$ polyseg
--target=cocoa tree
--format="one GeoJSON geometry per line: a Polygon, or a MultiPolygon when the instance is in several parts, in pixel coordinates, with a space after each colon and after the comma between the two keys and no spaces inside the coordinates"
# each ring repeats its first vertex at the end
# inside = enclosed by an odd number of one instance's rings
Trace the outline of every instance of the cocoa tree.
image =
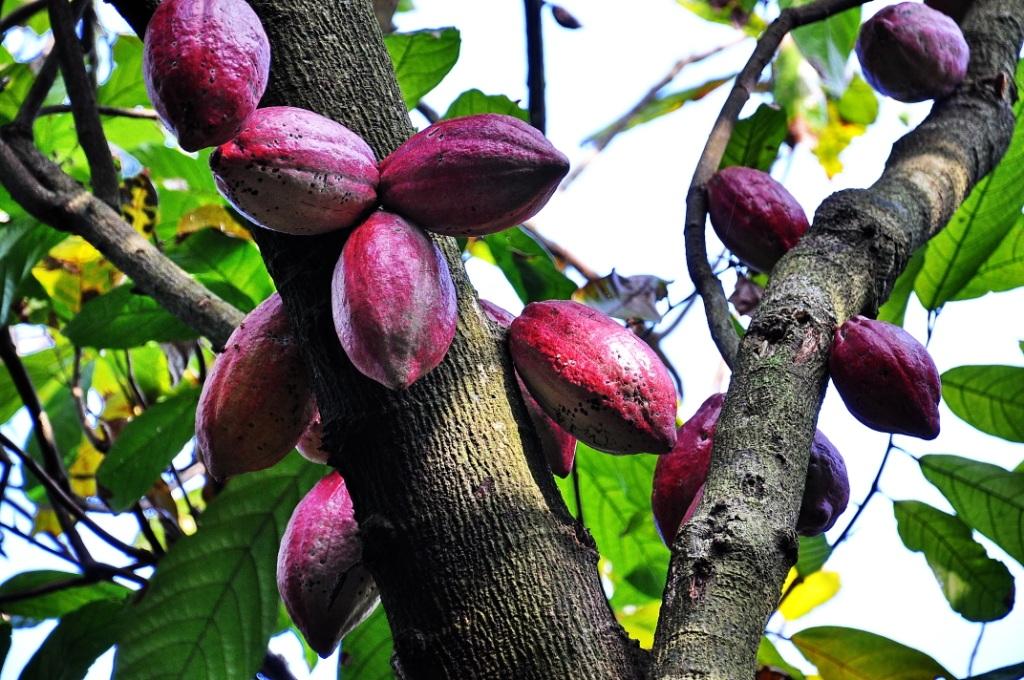
{"type": "MultiPolygon", "coordinates": [[[[1012,185],[1020,166],[1019,52],[1024,35],[1024,4],[1016,0],[976,0],[961,21],[972,58],[964,80],[893,148],[881,178],[869,188],[837,192],[818,209],[811,229],[777,264],[742,338],[706,249],[707,185],[721,165],[771,166],[783,137],[815,117],[782,93],[787,59],[796,55],[846,86],[845,61],[838,69],[821,55],[838,48],[833,26],[861,22],[856,0],[825,0],[784,7],[769,25],[751,3],[698,3],[701,15],[760,36],[749,59],[731,86],[686,195],[686,259],[714,340],[733,373],[714,437],[714,453],[702,500],[671,544],[671,564],[630,564],[611,542],[637,529],[586,516],[586,463],[604,455],[581,447],[572,480],[560,489],[550,473],[508,359],[504,334],[479,311],[458,240],[436,236],[459,297],[457,334],[442,363],[407,389],[389,390],[356,371],[338,342],[330,312],[331,275],[347,233],[297,237],[249,226],[216,199],[206,165],[165,146],[151,110],[139,108],[141,46],[125,38],[114,44],[115,71],[103,84],[94,45],[99,24],[89,1],[20,3],[1,20],[4,30],[46,14],[55,45],[31,67],[11,61],[5,67],[0,172],[6,191],[4,320],[49,327],[53,349],[20,358],[6,326],[0,344],[7,371],[7,417],[24,404],[32,422],[32,447],[5,438],[4,487],[16,463],[25,482],[4,501],[50,533],[2,527],[73,563],[74,573],[33,572],[0,586],[0,606],[14,617],[62,619],[25,671],[28,676],[80,675],[103,650],[117,644],[116,676],[287,677],[278,657],[264,653],[269,636],[291,625],[280,612],[271,559],[293,507],[324,471],[293,456],[269,469],[191,492],[171,460],[191,436],[199,382],[243,315],[277,288],[301,346],[324,427],[324,448],[351,493],[367,568],[380,591],[382,609],[344,640],[343,672],[370,678],[389,665],[398,677],[761,677],[800,677],[762,638],[790,567],[798,567],[786,598],[828,558],[828,541],[797,539],[796,526],[835,327],[860,313],[900,322],[912,288],[931,310],[968,289],[1001,290],[1020,284],[1020,195],[978,208],[986,190],[1012,185]],[[949,255],[938,292],[917,283],[933,236],[972,252],[973,267],[949,255]],[[661,602],[653,650],[643,649],[617,621],[634,606],[661,602]],[[738,118],[770,62],[780,109],[738,118]],[[134,514],[144,542],[130,545],[95,521],[97,512],[134,514]],[[123,555],[125,560],[97,560],[81,535],[86,528],[123,555]],[[824,22],[832,39],[822,49],[806,31],[780,49],[788,33],[824,22]],[[599,553],[611,559],[615,592],[609,602],[598,567],[599,553]],[[111,160],[111,144],[148,170],[134,175],[111,160]]],[[[260,106],[298,106],[348,125],[383,159],[411,134],[410,106],[435,116],[403,82],[381,37],[390,27],[394,3],[255,0],[251,4],[269,37],[273,68],[260,106]]],[[[947,591],[954,609],[975,621],[996,620],[1011,608],[1013,584],[970,537],[974,528],[1020,561],[1021,475],[958,459],[920,459],[923,472],[949,497],[957,515],[904,504],[896,513],[908,548],[924,551],[935,571],[973,578],[979,611],[947,591]],[[938,534],[941,540],[907,538],[914,529],[938,534]]],[[[848,629],[812,629],[793,639],[824,677],[954,677],[931,658],[895,643],[848,629]]],[[[506,240],[483,241],[500,257],[503,244],[526,301],[571,294],[554,261],[586,278],[584,298],[605,286],[656,351],[672,324],[644,323],[614,274],[605,279],[525,227],[506,240]],[[523,286],[522,253],[545,286],[523,286]]],[[[967,367],[942,379],[948,404],[979,429],[1021,441],[1020,368],[967,367]],[[1002,416],[978,415],[997,404],[1002,416]]],[[[529,110],[497,97],[466,105],[458,113],[514,112],[545,128],[542,2],[525,2],[529,51],[529,110]]],[[[594,140],[598,150],[628,128],[672,107],[661,85],[594,140]]],[[[852,84],[829,95],[822,125],[868,125],[849,109],[860,86],[852,84]]],[[[653,461],[636,458],[608,464],[647,497],[653,461]]],[[[157,2],[111,2],[141,37],[157,2]]],[[[392,37],[392,49],[447,36],[392,37]]],[[[572,28],[572,17],[558,7],[559,23],[572,28]]],[[[860,508],[831,545],[847,536],[860,508]]]]}

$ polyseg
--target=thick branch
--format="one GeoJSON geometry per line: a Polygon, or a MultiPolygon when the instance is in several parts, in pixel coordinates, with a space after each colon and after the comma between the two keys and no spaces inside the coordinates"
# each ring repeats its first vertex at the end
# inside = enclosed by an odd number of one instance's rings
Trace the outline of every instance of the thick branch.
{"type": "Polygon", "coordinates": [[[695,517],[677,536],[655,647],[656,678],[749,678],[763,627],[778,601],[780,586],[797,553],[794,526],[801,499],[811,437],[827,378],[827,358],[834,327],[855,313],[872,311],[884,298],[913,251],[944,226],[974,184],[993,168],[1005,151],[1013,131],[1014,72],[1024,32],[1024,0],[976,0],[963,28],[973,51],[967,81],[951,98],[937,103],[927,121],[895,145],[882,176],[870,189],[835,193],[818,209],[813,229],[779,264],[740,348],[732,381],[716,435],[712,465],[703,501],[695,517]]]}

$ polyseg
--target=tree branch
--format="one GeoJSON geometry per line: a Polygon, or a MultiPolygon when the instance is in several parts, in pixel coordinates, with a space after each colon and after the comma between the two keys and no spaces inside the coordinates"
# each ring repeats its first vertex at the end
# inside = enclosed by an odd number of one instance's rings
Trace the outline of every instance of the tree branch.
{"type": "Polygon", "coordinates": [[[936,103],[928,119],[894,146],[881,177],[870,189],[841,191],[827,199],[816,213],[813,229],[776,266],[769,286],[741,344],[734,373],[715,438],[712,463],[703,500],[694,519],[683,527],[673,544],[673,557],[655,643],[656,678],[749,678],[764,625],[779,599],[779,588],[798,551],[794,527],[801,500],[810,444],[827,379],[827,359],[834,328],[855,313],[870,313],[883,300],[914,250],[943,227],[975,183],[994,167],[1006,149],[1013,132],[1014,73],[1024,32],[1024,0],[976,0],[962,27],[973,52],[967,79],[951,97],[936,103]]]}
{"type": "Polygon", "coordinates": [[[546,127],[545,77],[542,12],[544,0],[524,0],[527,55],[528,110],[531,125],[544,133],[546,127]]]}
{"type": "MultiPolygon", "coordinates": [[[[97,112],[102,115],[117,117],[158,121],[159,117],[155,110],[143,108],[129,108],[105,106],[100,105],[96,107],[97,112]]],[[[72,111],[71,105],[61,105],[42,106],[38,112],[38,116],[68,113],[72,111]]]]}

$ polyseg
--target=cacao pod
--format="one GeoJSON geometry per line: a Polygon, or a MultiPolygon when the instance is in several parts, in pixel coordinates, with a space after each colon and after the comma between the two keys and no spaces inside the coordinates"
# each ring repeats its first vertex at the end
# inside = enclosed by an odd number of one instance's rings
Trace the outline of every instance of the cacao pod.
{"type": "Polygon", "coordinates": [[[440,251],[425,233],[397,215],[379,210],[355,229],[347,241],[334,271],[332,283],[332,304],[335,329],[342,345],[353,364],[366,376],[394,390],[406,388],[442,361],[455,335],[457,316],[456,294],[447,264],[440,251]]]}
{"type": "Polygon", "coordinates": [[[321,449],[323,430],[320,414],[318,409],[313,405],[312,410],[314,414],[297,443],[296,448],[301,455],[311,462],[326,465],[328,461],[328,453],[321,449]]]}
{"type": "Polygon", "coordinates": [[[781,257],[797,243],[809,227],[805,212],[793,196],[779,183],[766,173],[756,169],[739,166],[731,166],[716,173],[707,183],[708,205],[712,225],[720,240],[738,258],[752,268],[764,272],[769,272],[781,257]]]}
{"type": "Polygon", "coordinates": [[[277,561],[277,582],[280,595],[293,621],[313,649],[323,658],[329,656],[344,636],[370,615],[380,600],[375,582],[362,562],[362,545],[351,499],[343,480],[337,472],[332,472],[318,482],[296,506],[282,538],[277,561]]]}
{"type": "Polygon", "coordinates": [[[244,0],[166,0],[157,7],[147,27],[144,44],[143,75],[147,92],[162,121],[176,136],[182,149],[192,151],[224,143],[236,134],[256,108],[265,90],[269,76],[270,48],[267,36],[256,14],[244,0]]]}
{"type": "Polygon", "coordinates": [[[676,441],[675,418],[676,394],[670,374],[652,349],[633,333],[599,312],[577,302],[554,300],[528,304],[522,314],[512,322],[508,338],[513,363],[531,394],[554,421],[578,439],[595,448],[612,453],[665,453],[671,450],[676,441]]]}
{"type": "Polygon", "coordinates": [[[380,163],[379,195],[383,205],[431,231],[453,236],[481,236],[514,226],[535,215],[547,202],[569,169],[568,160],[536,129],[514,117],[497,114],[482,114],[438,122],[413,136],[380,163]]]}
{"type": "Polygon", "coordinates": [[[292,450],[312,416],[312,393],[307,371],[297,340],[292,333],[279,295],[275,293],[249,313],[230,336],[222,353],[212,367],[202,388],[196,415],[196,439],[198,452],[209,474],[217,479],[270,467],[292,450]]]}
{"type": "Polygon", "coordinates": [[[816,431],[811,446],[807,477],[796,529],[798,533],[804,536],[815,536],[823,533],[832,527],[848,505],[850,489],[845,464],[840,454],[823,433],[816,431]]]}
{"type": "Polygon", "coordinates": [[[856,45],[856,50],[865,79],[880,93],[903,102],[916,102],[944,97],[952,93],[965,77],[969,59],[969,48],[959,27],[952,18],[923,4],[912,2],[904,2],[883,8],[862,25],[856,45]]]}
{"type": "Polygon", "coordinates": [[[949,16],[958,23],[962,21],[967,12],[974,0],[925,0],[926,5],[949,16]]]}
{"type": "Polygon", "coordinates": [[[373,151],[358,135],[339,123],[304,109],[281,106],[257,109],[236,137],[218,147],[210,157],[210,165],[219,191],[238,211],[260,226],[292,235],[313,235],[353,226],[374,207],[379,176],[373,151]]]}
{"type": "Polygon", "coordinates": [[[653,478],[652,505],[656,526],[664,541],[670,545],[680,526],[689,520],[700,501],[710,465],[714,436],[725,395],[721,393],[710,396],[687,421],[678,429],[676,445],[668,455],[658,457],[653,478]]]}
{"type": "MultiPolygon", "coordinates": [[[[530,393],[516,370],[515,377],[530,419],[539,438],[542,450],[553,473],[564,478],[570,474],[575,457],[576,439],[557,424],[546,414],[530,393]]],[[[480,298],[479,303],[489,319],[507,330],[515,318],[510,312],[489,301],[480,298]]]]}
{"type": "Polygon", "coordinates": [[[866,426],[879,431],[909,435],[933,440],[939,433],[939,416],[938,405],[941,393],[941,383],[937,369],[926,348],[899,326],[855,315],[836,330],[830,355],[829,366],[832,380],[849,411],[866,426]]]}

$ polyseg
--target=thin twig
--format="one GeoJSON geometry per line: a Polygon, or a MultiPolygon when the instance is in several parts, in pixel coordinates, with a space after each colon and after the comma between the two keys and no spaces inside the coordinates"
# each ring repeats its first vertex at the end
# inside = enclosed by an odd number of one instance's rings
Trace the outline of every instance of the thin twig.
{"type": "MultiPolygon", "coordinates": [[[[160,120],[155,110],[146,108],[127,108],[98,105],[96,108],[99,114],[115,117],[150,120],[160,120]]],[[[57,105],[45,106],[39,109],[37,116],[43,116],[73,112],[71,105],[63,104],[57,105]]]]}
{"type": "Polygon", "coordinates": [[[529,235],[536,240],[558,260],[574,268],[589,282],[593,282],[602,278],[600,274],[590,268],[569,251],[559,244],[542,235],[531,223],[524,223],[521,228],[529,235]]]}
{"type": "Polygon", "coordinates": [[[43,543],[30,534],[24,532],[15,525],[10,525],[0,522],[0,530],[6,531],[16,535],[34,546],[42,550],[67,561],[78,566],[78,561],[68,553],[49,546],[43,543]]]}
{"type": "Polygon", "coordinates": [[[529,120],[532,126],[545,133],[546,127],[545,80],[544,51],[542,29],[542,18],[543,0],[524,0],[527,55],[527,75],[529,120]]]}
{"type": "Polygon", "coordinates": [[[143,409],[148,408],[148,402],[135,378],[129,350],[125,350],[124,353],[126,372],[126,378],[135,400],[138,405],[143,409]]]}
{"type": "Polygon", "coordinates": [[[140,503],[136,501],[131,508],[132,512],[136,519],[142,533],[150,545],[152,552],[158,557],[164,556],[165,551],[155,534],[147,519],[146,518],[140,503]]]}
{"type": "Polygon", "coordinates": [[[967,673],[967,677],[972,676],[976,658],[979,651],[980,645],[985,634],[986,630],[986,622],[981,622],[979,632],[971,653],[969,659],[967,673]]]}
{"type": "Polygon", "coordinates": [[[428,124],[435,124],[440,118],[439,114],[430,106],[421,100],[416,106],[416,110],[427,120],[428,124]]]}
{"type": "Polygon", "coordinates": [[[704,187],[719,165],[740,112],[757,85],[761,73],[772,58],[783,39],[794,28],[823,19],[862,4],[866,0],[818,0],[810,4],[785,9],[760,37],[749,59],[737,77],[734,85],[712,129],[693,176],[687,195],[684,233],[688,271],[703,300],[711,334],[723,358],[729,367],[733,366],[739,343],[738,334],[733,326],[726,296],[719,280],[714,276],[708,261],[705,233],[707,202],[704,187]]]}
{"type": "Polygon", "coordinates": [[[0,19],[0,41],[5,37],[7,31],[16,26],[21,25],[46,6],[47,0],[33,0],[33,1],[14,9],[7,15],[0,19]]]}
{"type": "Polygon", "coordinates": [[[188,492],[184,487],[184,483],[177,468],[172,463],[168,468],[181,494],[189,514],[193,520],[197,519],[198,515],[189,497],[188,492]]]}
{"type": "Polygon", "coordinates": [[[98,436],[88,421],[90,415],[86,402],[86,394],[81,385],[81,366],[82,350],[78,347],[74,348],[73,370],[70,388],[71,395],[76,407],[77,414],[84,433],[92,446],[98,451],[105,453],[109,451],[111,443],[111,435],[103,420],[97,420],[99,428],[103,434],[102,438],[98,436]]]}

